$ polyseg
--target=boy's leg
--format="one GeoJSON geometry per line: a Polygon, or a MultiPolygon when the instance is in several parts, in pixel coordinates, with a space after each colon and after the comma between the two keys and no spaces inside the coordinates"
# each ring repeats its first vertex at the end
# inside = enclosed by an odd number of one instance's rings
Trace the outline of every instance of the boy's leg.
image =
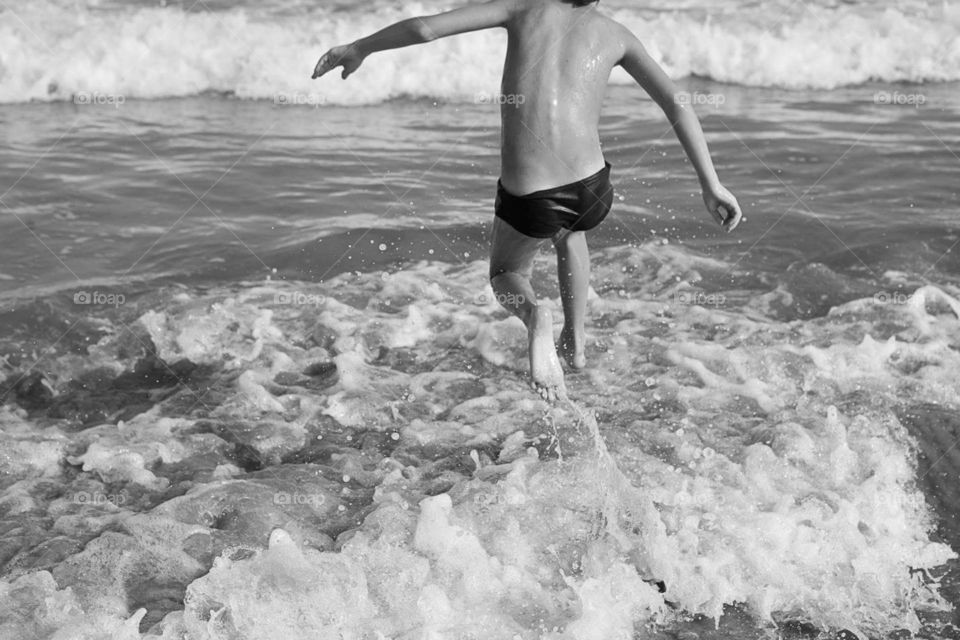
{"type": "Polygon", "coordinates": [[[584,352],[585,342],[584,328],[590,273],[590,261],[585,232],[581,231],[572,232],[563,229],[553,240],[557,253],[558,279],[564,315],[564,326],[560,336],[560,353],[572,369],[583,369],[586,365],[584,352]]]}
{"type": "Polygon", "coordinates": [[[536,296],[530,283],[534,260],[543,241],[536,238],[531,238],[520,233],[498,217],[495,217],[491,239],[490,268],[490,281],[498,301],[502,306],[522,320],[525,325],[529,325],[530,317],[537,305],[536,296]]]}
{"type": "Polygon", "coordinates": [[[552,316],[546,307],[538,305],[535,293],[530,282],[535,257],[543,240],[526,236],[517,231],[499,217],[495,217],[491,241],[490,272],[491,285],[500,304],[523,321],[528,330],[528,349],[532,382],[542,397],[551,400],[565,394],[562,369],[559,362],[553,340],[552,316]]]}

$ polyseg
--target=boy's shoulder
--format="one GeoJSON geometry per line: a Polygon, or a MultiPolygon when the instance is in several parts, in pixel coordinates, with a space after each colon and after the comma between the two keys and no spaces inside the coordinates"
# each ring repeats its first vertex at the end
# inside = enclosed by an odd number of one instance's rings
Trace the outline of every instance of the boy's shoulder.
{"type": "MultiPolygon", "coordinates": [[[[604,37],[609,43],[612,38],[612,43],[624,43],[628,40],[636,40],[635,36],[626,26],[599,10],[592,10],[578,21],[581,27],[596,31],[598,35],[604,37]]],[[[572,5],[574,0],[492,0],[502,4],[511,16],[518,17],[542,9],[547,5],[564,3],[572,5]]]]}

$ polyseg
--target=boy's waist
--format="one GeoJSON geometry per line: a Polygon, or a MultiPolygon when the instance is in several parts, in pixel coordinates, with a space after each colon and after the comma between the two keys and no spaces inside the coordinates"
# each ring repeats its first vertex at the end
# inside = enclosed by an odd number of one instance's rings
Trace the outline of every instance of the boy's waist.
{"type": "Polygon", "coordinates": [[[517,195],[512,193],[503,186],[502,180],[498,180],[498,194],[505,194],[513,198],[528,199],[533,199],[546,198],[563,192],[578,191],[581,189],[592,189],[599,185],[609,182],[612,165],[605,159],[603,168],[593,174],[566,184],[539,190],[521,195],[517,195]]]}

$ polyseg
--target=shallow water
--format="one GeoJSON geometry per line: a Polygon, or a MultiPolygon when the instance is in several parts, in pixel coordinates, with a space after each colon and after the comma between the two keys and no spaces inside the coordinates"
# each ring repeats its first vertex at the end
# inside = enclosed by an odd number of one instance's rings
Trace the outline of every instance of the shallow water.
{"type": "MultiPolygon", "coordinates": [[[[617,193],[616,210],[589,240],[595,251],[587,371],[567,377],[573,403],[548,407],[526,386],[523,327],[492,303],[484,260],[498,165],[496,107],[462,100],[481,85],[430,87],[434,99],[402,99],[361,107],[297,106],[211,95],[111,104],[50,103],[0,105],[0,354],[3,365],[0,423],[0,638],[688,638],[810,638],[844,629],[864,637],[957,638],[960,568],[951,549],[960,549],[956,390],[959,302],[956,222],[960,97],[956,84],[874,84],[828,90],[749,88],[692,79],[682,85],[696,100],[722,177],[744,206],[748,220],[734,236],[717,233],[702,210],[693,175],[657,109],[634,89],[611,86],[601,130],[617,193]]],[[[537,265],[538,290],[559,311],[549,250],[537,265]]],[[[695,8],[646,20],[693,20],[695,8]]],[[[930,17],[922,2],[899,10],[930,17]]]]}

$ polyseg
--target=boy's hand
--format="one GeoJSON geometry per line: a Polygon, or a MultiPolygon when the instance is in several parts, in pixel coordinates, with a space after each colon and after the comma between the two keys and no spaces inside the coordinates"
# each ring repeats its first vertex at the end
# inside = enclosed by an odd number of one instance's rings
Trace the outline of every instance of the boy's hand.
{"type": "Polygon", "coordinates": [[[313,72],[312,79],[316,79],[322,76],[331,70],[339,66],[343,66],[342,77],[344,80],[355,71],[361,64],[365,58],[354,43],[335,47],[331,49],[320,58],[313,72]]]}
{"type": "Polygon", "coordinates": [[[717,222],[728,232],[734,230],[739,224],[742,218],[742,213],[736,198],[725,188],[721,184],[716,187],[705,189],[703,193],[703,200],[708,210],[717,222]]]}

